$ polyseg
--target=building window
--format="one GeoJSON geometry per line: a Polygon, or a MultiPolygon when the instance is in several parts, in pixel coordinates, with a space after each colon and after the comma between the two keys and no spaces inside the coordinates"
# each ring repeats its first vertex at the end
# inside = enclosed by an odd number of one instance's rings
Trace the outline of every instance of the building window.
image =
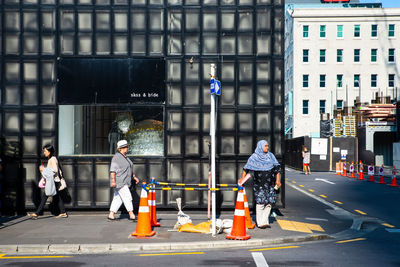
{"type": "Polygon", "coordinates": [[[354,49],[354,62],[360,62],[360,49],[354,49]]]}
{"type": "Polygon", "coordinates": [[[337,62],[343,62],[343,49],[337,49],[337,62]]]}
{"type": "Polygon", "coordinates": [[[377,49],[371,49],[371,62],[377,62],[377,49]]]}
{"type": "Polygon", "coordinates": [[[360,25],[354,25],[354,37],[360,37],[360,25]]]}
{"type": "Polygon", "coordinates": [[[388,62],[394,62],[395,60],[395,49],[389,49],[388,52],[388,62]]]}
{"type": "Polygon", "coordinates": [[[325,49],[321,49],[320,52],[320,62],[325,62],[326,58],[326,50],[325,49]]]}
{"type": "Polygon", "coordinates": [[[359,87],[360,85],[360,74],[354,74],[354,87],[359,87]]]}
{"type": "Polygon", "coordinates": [[[309,100],[303,100],[303,115],[308,115],[309,113],[309,100]]]}
{"type": "Polygon", "coordinates": [[[394,37],[395,35],[395,25],[393,24],[389,24],[388,36],[390,37],[394,37]]]}
{"type": "Polygon", "coordinates": [[[320,100],[320,113],[325,113],[326,107],[326,100],[320,100]]]}
{"type": "Polygon", "coordinates": [[[309,50],[308,49],[304,49],[303,52],[303,62],[308,62],[309,60],[309,50]]]}
{"type": "Polygon", "coordinates": [[[377,37],[378,31],[378,25],[374,24],[372,25],[371,26],[371,37],[377,37]]]}
{"type": "Polygon", "coordinates": [[[309,36],[309,26],[307,25],[303,25],[303,38],[308,38],[309,36]]]}
{"type": "Polygon", "coordinates": [[[337,38],[343,38],[343,25],[337,25],[337,38]]]}
{"type": "Polygon", "coordinates": [[[309,76],[308,74],[304,74],[303,77],[303,88],[308,88],[309,84],[309,76]]]}
{"type": "Polygon", "coordinates": [[[322,88],[326,87],[326,76],[325,74],[321,74],[320,77],[320,87],[322,88]]]}
{"type": "Polygon", "coordinates": [[[338,110],[341,109],[339,110],[343,109],[343,100],[337,100],[337,105],[336,105],[338,110]]]}
{"type": "Polygon", "coordinates": [[[343,85],[343,75],[341,74],[337,74],[337,87],[341,88],[343,85]]]}
{"type": "Polygon", "coordinates": [[[320,38],[325,38],[326,36],[326,25],[320,25],[320,38]]]}
{"type": "Polygon", "coordinates": [[[371,74],[371,87],[377,87],[377,74],[371,74]]]}
{"type": "Polygon", "coordinates": [[[394,81],[395,75],[393,74],[389,74],[388,77],[388,87],[392,87],[393,89],[394,85],[394,81]]]}

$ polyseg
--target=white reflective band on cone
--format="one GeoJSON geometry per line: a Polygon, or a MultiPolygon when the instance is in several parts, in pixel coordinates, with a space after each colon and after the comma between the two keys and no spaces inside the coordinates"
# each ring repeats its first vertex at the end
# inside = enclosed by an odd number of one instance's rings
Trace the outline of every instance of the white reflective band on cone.
{"type": "Polygon", "coordinates": [[[245,202],[244,201],[244,196],[242,192],[239,192],[237,199],[237,201],[245,202]]]}
{"type": "Polygon", "coordinates": [[[235,216],[245,216],[245,211],[243,210],[239,210],[235,209],[234,217],[235,216]]]}
{"type": "Polygon", "coordinates": [[[244,202],[244,207],[248,207],[248,202],[244,202]]]}
{"type": "Polygon", "coordinates": [[[148,196],[147,191],[143,189],[142,188],[141,194],[141,198],[147,198],[148,196]]]}
{"type": "Polygon", "coordinates": [[[156,205],[156,201],[154,200],[148,200],[148,205],[151,206],[155,206],[156,205]]]}
{"type": "Polygon", "coordinates": [[[140,206],[139,209],[139,213],[149,213],[149,207],[147,206],[140,206]]]}

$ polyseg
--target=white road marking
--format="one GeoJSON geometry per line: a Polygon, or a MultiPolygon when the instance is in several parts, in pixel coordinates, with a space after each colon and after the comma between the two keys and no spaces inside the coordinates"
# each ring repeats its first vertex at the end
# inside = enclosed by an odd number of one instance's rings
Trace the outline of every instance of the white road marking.
{"type": "Polygon", "coordinates": [[[305,218],[306,220],[321,221],[328,221],[328,219],[320,218],[305,218]]]}
{"type": "Polygon", "coordinates": [[[319,178],[315,178],[316,181],[322,181],[329,184],[336,184],[333,182],[329,181],[325,179],[319,178]]]}
{"type": "Polygon", "coordinates": [[[400,229],[385,228],[385,230],[391,233],[400,233],[400,229]]]}
{"type": "Polygon", "coordinates": [[[252,256],[254,260],[257,267],[269,267],[269,266],[266,261],[264,257],[262,252],[252,252],[252,256]]]}

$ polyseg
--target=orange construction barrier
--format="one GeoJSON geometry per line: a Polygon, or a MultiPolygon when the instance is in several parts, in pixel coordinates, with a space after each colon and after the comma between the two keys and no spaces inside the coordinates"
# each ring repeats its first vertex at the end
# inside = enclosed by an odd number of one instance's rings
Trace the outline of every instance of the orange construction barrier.
{"type": "Polygon", "coordinates": [[[369,178],[368,182],[375,182],[374,177],[374,167],[372,163],[370,164],[372,165],[368,166],[368,172],[369,178]]]}
{"type": "Polygon", "coordinates": [[[244,203],[244,194],[242,189],[238,193],[237,198],[234,216],[232,230],[230,234],[226,235],[227,240],[228,239],[239,240],[246,240],[250,239],[251,236],[246,234],[245,210],[244,203]]]}
{"type": "Polygon", "coordinates": [[[152,230],[150,220],[150,212],[148,204],[148,196],[147,192],[145,188],[142,188],[140,201],[138,217],[136,231],[130,234],[133,236],[146,237],[148,237],[153,236],[156,232],[152,230]]]}
{"type": "Polygon", "coordinates": [[[340,159],[339,162],[336,163],[336,175],[342,175],[343,170],[342,169],[342,164],[340,159]]]}
{"type": "Polygon", "coordinates": [[[393,166],[392,177],[392,182],[389,186],[397,187],[398,186],[397,184],[396,173],[395,166],[393,166]]]}
{"type": "Polygon", "coordinates": [[[345,160],[343,167],[344,170],[342,176],[347,176],[347,171],[346,162],[345,160]]]}
{"type": "Polygon", "coordinates": [[[355,178],[354,171],[354,162],[352,162],[352,164],[350,166],[350,176],[348,177],[352,178],[355,178]]]}
{"type": "Polygon", "coordinates": [[[360,163],[359,172],[359,176],[358,180],[365,180],[364,176],[363,175],[363,164],[361,160],[360,163]]]}
{"type": "Polygon", "coordinates": [[[148,203],[150,211],[150,218],[151,226],[154,227],[160,227],[161,225],[161,224],[157,222],[156,208],[156,204],[155,189],[154,190],[155,185],[154,184],[150,186],[148,197],[149,195],[148,202],[148,203]]]}
{"type": "Polygon", "coordinates": [[[248,203],[247,197],[245,189],[243,189],[244,196],[244,200],[245,216],[246,228],[249,229],[254,229],[255,227],[255,223],[252,223],[252,220],[250,214],[248,203]]]}
{"type": "Polygon", "coordinates": [[[384,178],[384,166],[382,165],[379,169],[379,173],[380,179],[378,183],[381,184],[386,184],[384,178]]]}

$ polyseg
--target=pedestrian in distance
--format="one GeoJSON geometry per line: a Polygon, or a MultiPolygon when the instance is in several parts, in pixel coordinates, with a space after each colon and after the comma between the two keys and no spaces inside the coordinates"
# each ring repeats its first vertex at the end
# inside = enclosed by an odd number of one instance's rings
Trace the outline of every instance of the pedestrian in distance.
{"type": "Polygon", "coordinates": [[[113,199],[110,206],[110,211],[108,216],[108,220],[116,220],[115,215],[118,211],[123,202],[125,207],[129,214],[129,219],[133,221],[135,218],[133,211],[132,197],[129,187],[130,189],[132,178],[137,185],[139,182],[139,180],[135,175],[133,171],[133,164],[131,160],[127,157],[127,153],[129,148],[129,143],[125,140],[121,140],[117,142],[117,152],[113,157],[111,163],[110,170],[111,186],[114,190],[113,199]]]}
{"type": "Polygon", "coordinates": [[[269,217],[272,207],[276,203],[277,191],[281,186],[280,169],[280,165],[273,153],[269,152],[269,146],[267,140],[262,140],[257,143],[255,151],[249,158],[246,164],[243,168],[242,176],[237,183],[241,186],[251,177],[253,177],[253,191],[256,204],[256,218],[257,226],[262,229],[270,228],[269,221],[269,217]]]}
{"type": "Polygon", "coordinates": [[[303,153],[302,151],[303,165],[303,169],[305,173],[305,175],[311,175],[310,166],[309,167],[310,161],[310,153],[307,148],[307,147],[304,146],[303,153]]]}
{"type": "Polygon", "coordinates": [[[41,202],[38,208],[35,213],[27,214],[33,219],[37,219],[43,210],[47,200],[49,196],[52,196],[52,201],[58,202],[58,206],[60,211],[59,215],[55,218],[66,218],[69,216],[66,212],[63,200],[60,196],[59,191],[61,184],[60,172],[58,159],[55,155],[55,150],[54,146],[50,144],[46,144],[43,148],[43,152],[44,156],[48,159],[47,165],[45,168],[42,163],[39,168],[41,174],[45,179],[45,191],[41,198],[41,202]],[[54,185],[54,189],[52,188],[54,185]]]}

